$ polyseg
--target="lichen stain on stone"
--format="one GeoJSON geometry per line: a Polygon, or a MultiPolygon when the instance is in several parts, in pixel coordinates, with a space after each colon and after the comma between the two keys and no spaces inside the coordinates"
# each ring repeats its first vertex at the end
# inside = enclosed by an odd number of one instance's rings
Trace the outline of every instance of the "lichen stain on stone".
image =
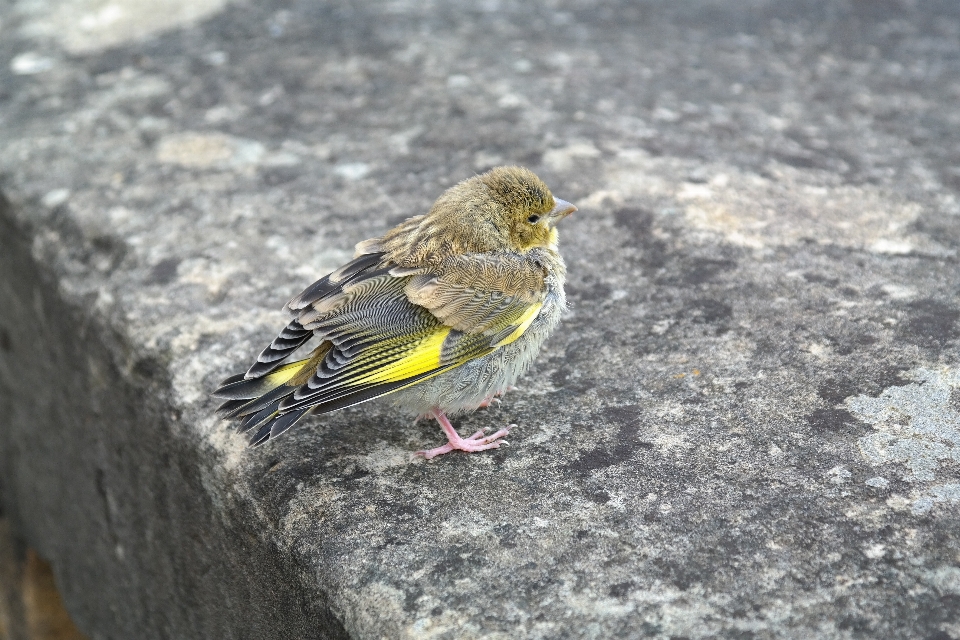
{"type": "Polygon", "coordinates": [[[545,152],[543,156],[543,164],[553,171],[567,171],[574,167],[577,160],[584,158],[589,159],[600,157],[602,153],[590,142],[576,142],[568,145],[562,148],[552,149],[545,152]]]}
{"type": "Polygon", "coordinates": [[[404,467],[412,462],[410,451],[404,448],[393,446],[384,442],[378,442],[371,445],[370,450],[356,456],[357,465],[367,472],[378,476],[378,482],[389,484],[394,480],[379,478],[388,470],[400,467],[404,467]]]}
{"type": "Polygon", "coordinates": [[[942,595],[952,594],[956,595],[960,595],[960,568],[952,566],[942,566],[935,569],[924,572],[924,581],[942,595]]]}
{"type": "Polygon", "coordinates": [[[54,37],[72,54],[90,53],[150,36],[166,30],[191,24],[211,16],[227,5],[226,0],[70,0],[63,2],[32,2],[20,12],[27,14],[24,26],[20,30],[22,35],[28,37],[54,37]]]}
{"type": "Polygon", "coordinates": [[[316,526],[319,521],[332,515],[344,499],[343,493],[329,486],[305,486],[302,482],[297,484],[295,493],[289,500],[286,506],[286,511],[281,522],[281,529],[288,531],[301,531],[316,526]]]}
{"type": "Polygon", "coordinates": [[[157,149],[157,158],[161,163],[174,164],[189,168],[213,168],[228,169],[257,164],[265,154],[265,148],[261,143],[218,133],[183,132],[165,137],[160,142],[157,149]]]}
{"type": "MultiPolygon", "coordinates": [[[[344,623],[351,637],[383,637],[379,631],[383,619],[394,620],[403,620],[403,603],[406,595],[399,589],[384,582],[375,582],[365,587],[363,597],[356,597],[356,592],[352,593],[351,601],[347,604],[343,613],[344,623]]],[[[395,629],[398,638],[416,638],[424,636],[411,629],[395,629]]],[[[462,627],[468,617],[464,616],[462,620],[451,628],[462,627]]]]}
{"type": "Polygon", "coordinates": [[[811,240],[819,244],[842,246],[884,255],[923,254],[933,256],[953,256],[956,252],[915,231],[914,224],[923,211],[922,205],[876,187],[824,182],[817,174],[787,166],[775,166],[765,175],[736,170],[728,166],[704,166],[676,158],[653,157],[639,150],[623,149],[604,168],[606,179],[597,190],[579,201],[585,207],[653,205],[659,216],[681,213],[694,239],[698,232],[704,241],[714,241],[718,235],[730,244],[753,249],[794,245],[811,240]],[[695,174],[704,178],[683,179],[695,174]]]}
{"type": "Polygon", "coordinates": [[[917,485],[912,497],[912,509],[916,512],[926,512],[937,502],[960,501],[960,483],[926,484],[935,482],[942,461],[951,460],[960,463],[960,414],[951,401],[951,396],[960,386],[960,370],[946,367],[938,370],[919,368],[907,374],[914,382],[903,386],[889,387],[876,398],[864,395],[849,398],[846,405],[854,416],[872,425],[874,432],[859,438],[858,443],[861,454],[873,465],[899,463],[906,467],[904,479],[917,485]]]}

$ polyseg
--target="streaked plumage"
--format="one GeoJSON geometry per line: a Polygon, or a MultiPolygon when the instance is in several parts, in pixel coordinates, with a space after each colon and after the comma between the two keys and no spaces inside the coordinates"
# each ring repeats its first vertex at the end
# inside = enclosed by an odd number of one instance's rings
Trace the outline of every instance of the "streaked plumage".
{"type": "Polygon", "coordinates": [[[418,453],[428,458],[452,450],[476,451],[498,447],[509,426],[487,437],[481,431],[466,439],[457,435],[446,416],[476,409],[503,392],[526,370],[565,309],[564,285],[565,267],[557,248],[556,223],[577,208],[552,196],[548,188],[531,171],[517,167],[502,167],[464,181],[445,192],[427,214],[408,219],[379,238],[359,243],[354,260],[310,286],[285,305],[294,318],[245,373],[227,379],[213,394],[228,399],[218,410],[223,417],[239,419],[238,431],[253,433],[249,442],[255,446],[286,431],[309,412],[325,413],[387,395],[393,403],[415,414],[435,416],[449,438],[449,445],[418,453]],[[285,364],[286,359],[313,337],[320,342],[307,359],[285,364]]]}

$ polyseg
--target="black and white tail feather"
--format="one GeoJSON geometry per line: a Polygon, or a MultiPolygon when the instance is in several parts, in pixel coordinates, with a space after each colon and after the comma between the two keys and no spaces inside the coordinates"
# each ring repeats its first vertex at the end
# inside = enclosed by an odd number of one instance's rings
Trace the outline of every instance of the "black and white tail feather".
{"type": "MultiPolygon", "coordinates": [[[[327,342],[321,343],[308,358],[284,365],[287,359],[315,335],[314,329],[305,327],[295,317],[258,356],[256,361],[245,374],[238,374],[223,380],[213,395],[227,400],[216,410],[221,419],[239,419],[236,429],[240,433],[252,432],[249,445],[256,446],[287,431],[312,409],[316,413],[326,413],[367,400],[361,390],[353,390],[320,406],[305,406],[284,410],[281,406],[314,372],[333,344],[327,342]]],[[[386,273],[385,269],[375,269],[382,257],[382,252],[362,255],[313,284],[286,304],[285,309],[295,315],[319,300],[341,295],[346,286],[370,276],[386,273]]]]}

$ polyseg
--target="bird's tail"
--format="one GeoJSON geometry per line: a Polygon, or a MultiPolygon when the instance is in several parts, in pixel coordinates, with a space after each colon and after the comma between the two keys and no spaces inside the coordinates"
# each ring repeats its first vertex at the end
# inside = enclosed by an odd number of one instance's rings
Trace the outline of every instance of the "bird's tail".
{"type": "Polygon", "coordinates": [[[228,400],[217,409],[218,416],[225,419],[238,419],[237,432],[246,433],[253,431],[250,441],[250,446],[256,446],[286,431],[304,416],[312,407],[305,407],[283,412],[279,409],[281,402],[308,380],[332,346],[329,342],[324,342],[315,349],[308,358],[287,364],[262,377],[246,378],[243,373],[227,378],[212,395],[228,400]]]}

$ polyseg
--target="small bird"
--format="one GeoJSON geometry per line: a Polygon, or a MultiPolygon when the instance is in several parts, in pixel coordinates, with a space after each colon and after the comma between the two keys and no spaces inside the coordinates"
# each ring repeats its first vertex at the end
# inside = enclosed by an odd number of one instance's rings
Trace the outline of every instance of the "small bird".
{"type": "Polygon", "coordinates": [[[555,329],[566,306],[564,288],[566,267],[558,251],[557,223],[578,208],[556,197],[530,169],[512,166],[496,168],[463,181],[444,192],[426,215],[411,217],[381,236],[358,243],[354,259],[304,290],[284,306],[293,318],[246,372],[224,380],[213,395],[227,400],[218,410],[220,417],[239,420],[237,431],[251,434],[250,443],[254,447],[287,431],[307,413],[326,413],[388,395],[394,404],[421,417],[435,417],[449,441],[443,446],[415,453],[428,459],[454,450],[476,452],[499,447],[514,424],[488,435],[483,430],[463,439],[447,418],[490,405],[529,367],[548,335],[555,329]],[[305,359],[285,364],[286,360],[312,338],[320,342],[305,359]]]}

